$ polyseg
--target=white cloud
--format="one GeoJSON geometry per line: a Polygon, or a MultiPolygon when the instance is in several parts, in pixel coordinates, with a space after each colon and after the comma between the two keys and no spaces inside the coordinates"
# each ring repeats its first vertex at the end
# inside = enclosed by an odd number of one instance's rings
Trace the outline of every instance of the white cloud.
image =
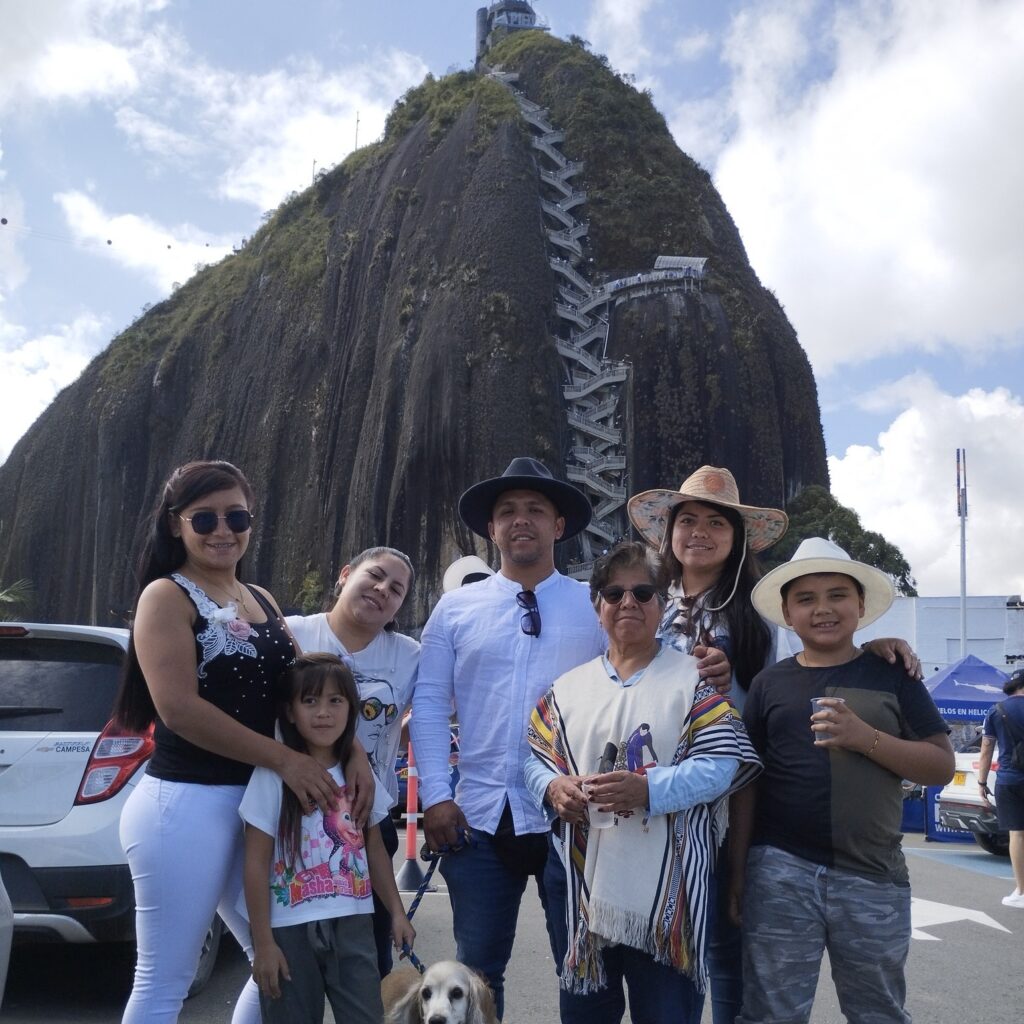
{"type": "Polygon", "coordinates": [[[655,71],[675,59],[671,47],[663,47],[661,41],[654,38],[651,22],[644,19],[658,6],[660,0],[632,0],[628,5],[616,0],[595,0],[586,26],[585,33],[595,53],[602,53],[607,57],[612,68],[620,74],[633,76],[632,80],[637,89],[660,90],[660,81],[655,71]],[[647,44],[650,36],[652,45],[647,44]]]}
{"type": "MultiPolygon", "coordinates": [[[[725,55],[735,71],[725,108],[737,130],[718,155],[716,181],[741,231],[755,270],[781,296],[817,371],[826,373],[839,365],[911,348],[933,350],[946,345],[977,351],[1024,338],[1024,205],[1019,202],[1020,140],[1014,127],[1024,119],[1024,4],[986,0],[861,0],[840,7],[824,34],[810,4],[762,3],[739,14],[733,23],[725,55]],[[824,80],[812,80],[821,61],[834,63],[834,71],[824,80]]],[[[714,146],[714,134],[698,127],[689,135],[704,146],[714,146]]]]}
{"type": "Polygon", "coordinates": [[[1024,532],[1021,528],[1020,495],[1024,472],[1024,452],[1019,441],[1024,432],[1024,400],[1006,388],[971,389],[960,395],[945,394],[927,375],[916,374],[890,384],[870,400],[872,409],[892,408],[899,411],[888,428],[879,436],[877,446],[850,446],[843,456],[828,458],[833,494],[843,503],[857,510],[865,527],[879,532],[904,551],[923,595],[944,595],[959,593],[959,525],[956,512],[955,449],[966,448],[969,470],[969,515],[967,531],[968,594],[1024,593],[1024,532]]]}
{"type": "Polygon", "coordinates": [[[3,309],[3,297],[0,295],[0,406],[5,410],[0,422],[0,464],[4,461],[19,438],[47,407],[59,391],[77,378],[90,360],[102,347],[106,340],[107,326],[100,318],[90,312],[81,314],[68,323],[56,325],[44,333],[32,337],[23,327],[6,320],[3,309]]]}
{"type": "Polygon", "coordinates": [[[638,78],[652,60],[652,53],[644,38],[644,18],[653,5],[654,0],[633,0],[627,5],[618,0],[596,0],[587,23],[586,32],[596,51],[605,53],[613,67],[620,72],[637,74],[638,78]]]}
{"type": "Polygon", "coordinates": [[[203,148],[201,142],[145,113],[130,106],[122,106],[115,112],[115,122],[117,127],[126,137],[130,144],[144,151],[172,162],[185,162],[199,154],[203,148]]]}
{"type": "Polygon", "coordinates": [[[706,31],[698,31],[681,36],[676,41],[673,47],[676,58],[685,61],[692,61],[704,55],[713,47],[714,43],[711,34],[706,31]]]}
{"type": "Polygon", "coordinates": [[[54,198],[63,212],[73,237],[78,244],[92,247],[121,266],[141,273],[167,294],[175,282],[184,283],[195,271],[196,265],[216,262],[231,251],[231,239],[224,237],[212,237],[190,224],[164,226],[147,217],[131,214],[110,214],[89,196],[77,191],[58,193],[54,198]]]}
{"type": "Polygon", "coordinates": [[[147,34],[147,17],[166,6],[167,0],[34,0],[30,3],[10,3],[4,9],[4,30],[0,37],[0,110],[22,111],[36,101],[76,101],[127,94],[137,88],[141,73],[152,73],[151,40],[147,34]]]}
{"type": "Polygon", "coordinates": [[[428,68],[420,58],[395,50],[380,53],[358,65],[328,73],[314,60],[258,75],[241,75],[213,68],[190,67],[187,82],[179,80],[179,88],[191,90],[198,107],[195,118],[222,164],[217,186],[222,196],[250,203],[262,211],[277,206],[290,191],[304,189],[311,181],[314,160],[319,170],[340,162],[355,146],[357,113],[359,120],[359,142],[363,145],[380,137],[394,98],[421,81],[428,68]]]}

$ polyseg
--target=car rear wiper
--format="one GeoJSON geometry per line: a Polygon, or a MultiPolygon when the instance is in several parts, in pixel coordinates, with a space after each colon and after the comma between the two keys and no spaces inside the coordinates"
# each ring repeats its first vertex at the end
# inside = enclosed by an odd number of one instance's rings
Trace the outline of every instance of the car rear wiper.
{"type": "Polygon", "coordinates": [[[61,707],[39,706],[0,705],[0,719],[5,718],[10,718],[25,717],[37,715],[41,715],[58,714],[65,710],[61,707]]]}

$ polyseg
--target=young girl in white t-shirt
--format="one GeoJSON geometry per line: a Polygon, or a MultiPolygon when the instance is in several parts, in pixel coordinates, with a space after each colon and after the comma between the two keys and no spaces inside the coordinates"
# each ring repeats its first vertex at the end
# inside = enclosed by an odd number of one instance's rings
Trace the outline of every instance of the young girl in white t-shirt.
{"type": "Polygon", "coordinates": [[[323,1022],[325,994],[338,1021],[379,1024],[383,1015],[371,917],[373,910],[371,883],[391,913],[394,946],[413,943],[415,933],[404,911],[377,823],[388,813],[389,798],[379,785],[365,836],[352,819],[342,768],[353,742],[359,698],[352,673],[339,658],[328,654],[301,655],[286,675],[287,698],[280,704],[278,722],[285,744],[318,760],[342,787],[338,809],[324,815],[312,802],[304,807],[274,772],[257,767],[239,807],[245,826],[244,896],[254,944],[253,977],[259,986],[263,1022],[323,1022]]]}

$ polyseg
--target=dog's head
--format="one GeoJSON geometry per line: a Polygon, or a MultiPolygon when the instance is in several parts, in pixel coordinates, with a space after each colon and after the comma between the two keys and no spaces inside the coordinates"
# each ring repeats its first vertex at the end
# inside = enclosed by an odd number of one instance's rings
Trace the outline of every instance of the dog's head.
{"type": "Polygon", "coordinates": [[[497,1024],[492,994],[485,980],[473,970],[456,961],[443,961],[429,967],[418,985],[405,995],[388,1019],[390,1024],[497,1024]]]}

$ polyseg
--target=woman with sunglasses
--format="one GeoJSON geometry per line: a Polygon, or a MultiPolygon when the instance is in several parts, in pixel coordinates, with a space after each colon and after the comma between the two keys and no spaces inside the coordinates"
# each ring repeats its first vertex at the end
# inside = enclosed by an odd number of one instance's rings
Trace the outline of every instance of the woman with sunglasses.
{"type": "MultiPolygon", "coordinates": [[[[761,573],[757,556],[785,535],[789,519],[782,510],[741,504],[735,479],[728,469],[704,465],[685,480],[678,490],[652,489],[629,498],[628,511],[633,525],[662,558],[669,572],[669,598],[659,630],[665,642],[688,654],[702,644],[725,652],[734,670],[730,698],[740,712],[753,677],[765,667],[794,652],[778,649],[779,634],[756,613],[749,596],[761,573]]],[[[714,1024],[732,1024],[740,1009],[742,994],[740,932],[728,918],[725,904],[728,888],[728,846],[723,844],[716,867],[718,896],[712,917],[709,960],[714,1024]]],[[[909,674],[919,674],[921,664],[904,640],[875,639],[865,646],[890,662],[900,655],[909,674]]]]}
{"type": "MultiPolygon", "coordinates": [[[[312,758],[274,740],[275,686],[297,653],[275,602],[267,590],[240,582],[237,570],[251,538],[253,491],[243,474],[229,462],[205,461],[182,465],[168,479],[151,517],[138,571],[139,587],[125,668],[114,713],[121,726],[138,733],[153,727],[154,751],[144,776],[124,805],[120,834],[135,885],[138,958],[133,989],[123,1019],[128,1024],[176,1021],[192,980],[209,924],[218,912],[252,959],[248,924],[236,908],[242,885],[242,835],[238,807],[254,764],[273,769],[306,807],[335,808],[337,787],[327,771],[312,758]]],[[[374,787],[361,750],[345,769],[356,795],[356,816],[364,815],[374,787]]],[[[258,993],[249,985],[236,1004],[234,1023],[259,1021],[258,993]]]]}
{"type": "MultiPolygon", "coordinates": [[[[394,767],[402,731],[403,718],[411,702],[419,658],[419,643],[397,631],[395,617],[414,586],[414,570],[408,555],[389,547],[373,547],[362,552],[342,568],[334,591],[334,600],[328,612],[307,616],[289,616],[286,621],[293,635],[305,653],[326,652],[342,658],[353,672],[360,699],[356,734],[368,754],[377,783],[390,794],[392,806],[398,801],[398,785],[394,767]]],[[[374,928],[381,978],[392,968],[391,914],[374,893],[374,928]]],[[[390,856],[398,849],[398,835],[390,816],[380,821],[381,837],[390,856]]]]}
{"type": "Polygon", "coordinates": [[[561,1024],[618,1024],[624,1014],[627,995],[632,1019],[655,1024],[699,1024],[703,1006],[704,954],[710,866],[720,835],[718,810],[730,792],[752,780],[761,766],[744,732],[733,727],[734,707],[709,681],[700,680],[697,660],[657,638],[665,600],[665,573],[659,557],[641,543],[621,543],[595,564],[590,583],[591,598],[607,638],[607,653],[559,677],[533,712],[528,736],[535,758],[525,775],[532,794],[565,821],[565,843],[574,855],[566,858],[568,951],[561,973],[560,1012],[561,1024]]]}

